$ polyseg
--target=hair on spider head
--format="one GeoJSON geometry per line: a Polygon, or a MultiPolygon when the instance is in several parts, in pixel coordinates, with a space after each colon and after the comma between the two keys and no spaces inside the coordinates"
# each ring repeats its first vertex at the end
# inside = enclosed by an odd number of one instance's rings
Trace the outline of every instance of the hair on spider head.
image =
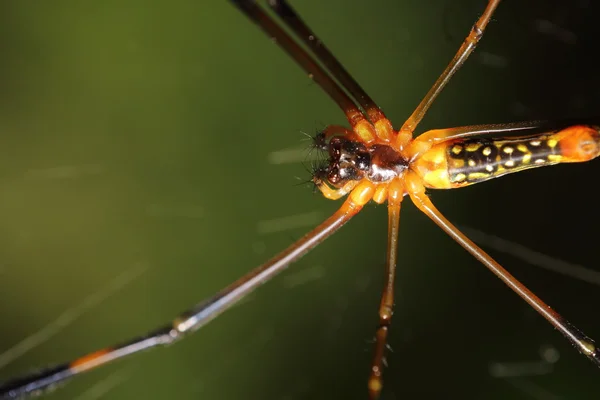
{"type": "Polygon", "coordinates": [[[312,164],[310,172],[311,176],[310,182],[313,184],[313,190],[315,193],[318,192],[320,186],[325,183],[328,179],[330,166],[328,160],[323,160],[312,164]]]}
{"type": "MultiPolygon", "coordinates": [[[[320,163],[327,155],[328,149],[328,143],[324,130],[320,130],[314,135],[312,135],[302,131],[300,132],[307,138],[304,140],[310,141],[310,143],[305,150],[307,150],[306,154],[305,161],[317,159],[320,163]]],[[[313,168],[311,167],[310,172],[313,168]]]]}
{"type": "Polygon", "coordinates": [[[306,172],[311,176],[307,179],[296,177],[301,181],[294,186],[309,185],[313,188],[313,193],[317,193],[319,190],[319,186],[326,180],[328,171],[328,161],[324,159],[320,160],[312,160],[310,165],[305,164],[307,163],[302,163],[306,172]]]}
{"type": "Polygon", "coordinates": [[[324,130],[319,130],[312,138],[312,147],[323,151],[327,151],[328,149],[328,145],[326,137],[324,130]]]}

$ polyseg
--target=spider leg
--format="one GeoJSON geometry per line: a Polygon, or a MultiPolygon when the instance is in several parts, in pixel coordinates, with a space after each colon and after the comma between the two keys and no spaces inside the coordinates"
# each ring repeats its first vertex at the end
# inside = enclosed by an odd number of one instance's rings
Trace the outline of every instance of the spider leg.
{"type": "Polygon", "coordinates": [[[346,195],[356,187],[358,183],[357,181],[351,181],[349,182],[339,189],[334,189],[330,188],[327,184],[320,180],[314,180],[316,186],[321,192],[325,198],[332,200],[337,200],[346,195]]]}
{"type": "Polygon", "coordinates": [[[545,303],[492,258],[467,237],[457,228],[447,220],[433,204],[425,193],[425,189],[418,175],[412,171],[406,174],[406,189],[414,204],[445,232],[507,285],[568,339],[581,353],[585,355],[596,365],[600,367],[600,351],[595,345],[593,340],[588,337],[545,303]]]}
{"type": "Polygon", "coordinates": [[[374,400],[379,398],[383,384],[382,379],[383,369],[385,362],[385,353],[387,346],[387,337],[391,323],[393,313],[394,299],[394,287],[396,270],[399,228],[401,203],[404,191],[404,187],[403,183],[399,178],[390,183],[388,190],[388,234],[385,278],[379,310],[379,325],[375,337],[375,348],[373,360],[371,366],[371,372],[368,384],[369,394],[369,399],[374,400]]]}
{"type": "Polygon", "coordinates": [[[268,3],[271,7],[283,21],[302,41],[316,56],[319,61],[328,69],[331,74],[353,97],[356,101],[366,112],[373,125],[380,120],[386,118],[384,114],[377,105],[335,57],[321,40],[306,24],[298,15],[286,0],[269,0],[268,3]]]}
{"type": "Polygon", "coordinates": [[[231,0],[242,12],[254,22],[290,56],[294,59],[299,66],[325,91],[342,110],[353,128],[360,122],[365,120],[365,116],[354,102],[344,91],[328,74],[325,70],[319,66],[303,48],[299,45],[258,6],[254,0],[231,0]]]}
{"type": "Polygon", "coordinates": [[[331,216],[299,240],[265,263],[251,271],[216,294],[179,315],[170,323],[145,335],[116,346],[108,347],[83,356],[70,362],[46,369],[0,384],[0,399],[12,399],[49,390],[70,378],[118,359],[152,348],[168,345],[199,329],[276,275],[334,233],[360,211],[364,205],[373,197],[374,186],[366,182],[358,185],[341,207],[331,216]]]}
{"type": "Polygon", "coordinates": [[[452,77],[461,67],[480,41],[488,24],[501,0],[489,0],[486,8],[481,16],[473,26],[469,34],[463,42],[456,54],[414,111],[401,128],[400,132],[407,132],[411,134],[422,119],[436,98],[452,77]]]}

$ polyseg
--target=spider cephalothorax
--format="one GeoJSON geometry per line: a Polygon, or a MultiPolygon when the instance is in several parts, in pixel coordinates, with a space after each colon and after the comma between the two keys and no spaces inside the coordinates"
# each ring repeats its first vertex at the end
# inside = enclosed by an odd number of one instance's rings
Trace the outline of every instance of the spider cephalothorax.
{"type": "Polygon", "coordinates": [[[328,152],[329,158],[326,163],[316,168],[313,174],[313,180],[318,184],[325,183],[334,188],[340,188],[352,181],[358,181],[365,178],[374,183],[384,183],[402,175],[409,166],[409,162],[390,146],[382,144],[375,144],[367,145],[358,140],[354,140],[341,136],[334,136],[327,140],[326,135],[321,132],[314,137],[315,148],[328,152]]]}

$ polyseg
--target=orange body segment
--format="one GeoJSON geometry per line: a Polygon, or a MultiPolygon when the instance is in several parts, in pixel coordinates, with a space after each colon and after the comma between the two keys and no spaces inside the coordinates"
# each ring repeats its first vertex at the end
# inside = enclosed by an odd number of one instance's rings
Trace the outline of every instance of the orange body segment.
{"type": "Polygon", "coordinates": [[[596,157],[600,154],[600,127],[594,127],[582,125],[577,125],[565,129],[552,136],[557,140],[562,158],[561,162],[583,162],[588,161],[596,157]]]}
{"type": "Polygon", "coordinates": [[[444,144],[433,147],[411,163],[411,169],[417,173],[422,179],[424,184],[428,187],[433,188],[446,189],[456,187],[451,181],[448,174],[447,152],[447,148],[444,144]]]}

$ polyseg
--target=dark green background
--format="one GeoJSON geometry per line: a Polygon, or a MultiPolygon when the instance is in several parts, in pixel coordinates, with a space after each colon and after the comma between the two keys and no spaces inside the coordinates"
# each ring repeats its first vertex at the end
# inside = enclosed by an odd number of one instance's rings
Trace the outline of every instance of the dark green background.
{"type": "MultiPolygon", "coordinates": [[[[107,286],[122,273],[141,275],[107,298],[98,301],[56,334],[0,369],[0,379],[77,356],[148,331],[237,278],[292,242],[339,206],[297,183],[310,177],[301,163],[270,163],[272,152],[307,147],[302,131],[311,134],[328,124],[345,123],[342,112],[275,46],[227,1],[1,1],[0,11],[0,355],[107,286]],[[261,233],[262,221],[303,214],[304,226],[275,233],[261,233]]],[[[370,206],[344,229],[249,299],[188,339],[172,347],[145,353],[80,377],[48,399],[364,399],[385,256],[386,208],[370,206]]],[[[542,399],[598,399],[599,370],[581,356],[541,318],[406,201],[402,214],[398,291],[383,398],[542,399]],[[550,374],[503,379],[490,376],[490,365],[497,362],[518,363],[539,361],[541,348],[554,348],[561,356],[550,374]]],[[[504,1],[477,51],[441,96],[419,129],[536,119],[600,116],[597,13],[587,1],[504,1]]],[[[331,1],[299,0],[292,3],[398,127],[433,83],[486,3],[482,0],[331,1]]],[[[530,171],[458,191],[431,192],[432,199],[453,222],[496,235],[552,256],[600,271],[596,230],[600,223],[596,192],[600,165],[596,162],[530,171]]],[[[547,271],[490,249],[509,270],[589,335],[600,338],[598,286],[547,271]]]]}

